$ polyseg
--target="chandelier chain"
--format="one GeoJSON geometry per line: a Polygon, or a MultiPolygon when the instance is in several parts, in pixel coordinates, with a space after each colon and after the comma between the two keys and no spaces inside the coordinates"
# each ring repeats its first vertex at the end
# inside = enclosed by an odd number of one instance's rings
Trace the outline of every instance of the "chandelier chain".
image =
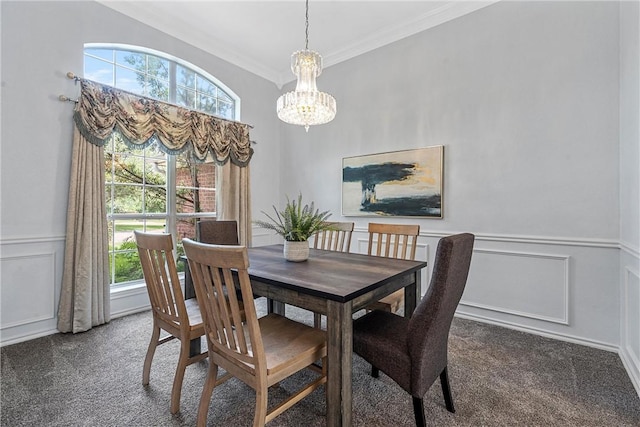
{"type": "Polygon", "coordinates": [[[306,8],[305,23],[306,27],[305,32],[305,50],[308,50],[309,27],[309,8],[308,4],[309,2],[310,1],[306,0],[306,8]]]}

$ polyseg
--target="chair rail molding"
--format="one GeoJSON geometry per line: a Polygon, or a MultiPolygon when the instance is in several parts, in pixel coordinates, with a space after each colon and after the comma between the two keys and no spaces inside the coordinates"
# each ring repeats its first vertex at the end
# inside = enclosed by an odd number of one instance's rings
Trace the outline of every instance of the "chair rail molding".
{"type": "MultiPolygon", "coordinates": [[[[563,237],[559,237],[527,235],[494,234],[480,233],[476,234],[473,230],[451,231],[447,231],[425,230],[421,229],[419,237],[432,238],[440,238],[464,232],[471,232],[475,234],[477,241],[513,243],[525,243],[551,245],[593,247],[615,249],[623,248],[623,242],[613,239],[589,238],[563,237]]],[[[354,227],[354,233],[367,233],[367,227],[354,227]]],[[[638,254],[638,249],[627,243],[625,248],[638,254]]]]}

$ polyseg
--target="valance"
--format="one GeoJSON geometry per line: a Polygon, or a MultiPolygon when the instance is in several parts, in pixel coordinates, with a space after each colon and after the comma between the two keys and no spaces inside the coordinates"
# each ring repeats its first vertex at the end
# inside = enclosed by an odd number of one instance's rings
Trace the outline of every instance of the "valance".
{"type": "Polygon", "coordinates": [[[114,132],[118,132],[128,145],[143,148],[155,142],[161,150],[169,154],[178,154],[191,149],[194,158],[204,162],[209,152],[217,164],[222,165],[230,160],[235,164],[242,167],[248,165],[254,150],[250,147],[249,125],[223,119],[210,115],[131,93],[80,78],[81,92],[74,114],[74,120],[83,136],[94,145],[103,146],[114,132]]]}

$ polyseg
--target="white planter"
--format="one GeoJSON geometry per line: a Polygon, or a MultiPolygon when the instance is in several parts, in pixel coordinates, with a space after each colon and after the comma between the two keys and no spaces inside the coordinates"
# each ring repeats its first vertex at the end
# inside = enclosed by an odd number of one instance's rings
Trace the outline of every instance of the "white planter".
{"type": "Polygon", "coordinates": [[[307,241],[300,242],[294,241],[285,241],[283,253],[286,260],[296,262],[306,261],[309,256],[309,242],[307,241]]]}

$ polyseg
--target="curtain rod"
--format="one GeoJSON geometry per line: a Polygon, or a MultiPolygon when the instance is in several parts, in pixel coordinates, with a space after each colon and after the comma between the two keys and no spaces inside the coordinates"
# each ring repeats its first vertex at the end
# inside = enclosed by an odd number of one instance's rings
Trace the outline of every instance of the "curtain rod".
{"type": "MultiPolygon", "coordinates": [[[[88,81],[93,82],[92,80],[82,78],[77,76],[72,72],[67,72],[66,77],[73,80],[77,83],[79,81],[88,81]]],[[[77,99],[75,100],[68,97],[64,95],[59,95],[58,99],[63,102],[70,102],[76,104],[79,102],[77,99]]],[[[213,116],[217,119],[222,120],[239,123],[248,126],[251,130],[255,126],[241,122],[213,116]]],[[[130,93],[136,96],[141,96],[141,95],[126,91],[118,88],[113,88],[123,92],[130,93]]],[[[162,102],[167,104],[176,106],[181,108],[185,108],[185,107],[172,104],[168,103],[164,101],[157,101],[162,102]]],[[[94,82],[100,84],[104,86],[109,86],[96,82],[94,82]]],[[[255,144],[255,141],[250,141],[255,144]]],[[[207,112],[203,114],[208,114],[207,112]]]]}

